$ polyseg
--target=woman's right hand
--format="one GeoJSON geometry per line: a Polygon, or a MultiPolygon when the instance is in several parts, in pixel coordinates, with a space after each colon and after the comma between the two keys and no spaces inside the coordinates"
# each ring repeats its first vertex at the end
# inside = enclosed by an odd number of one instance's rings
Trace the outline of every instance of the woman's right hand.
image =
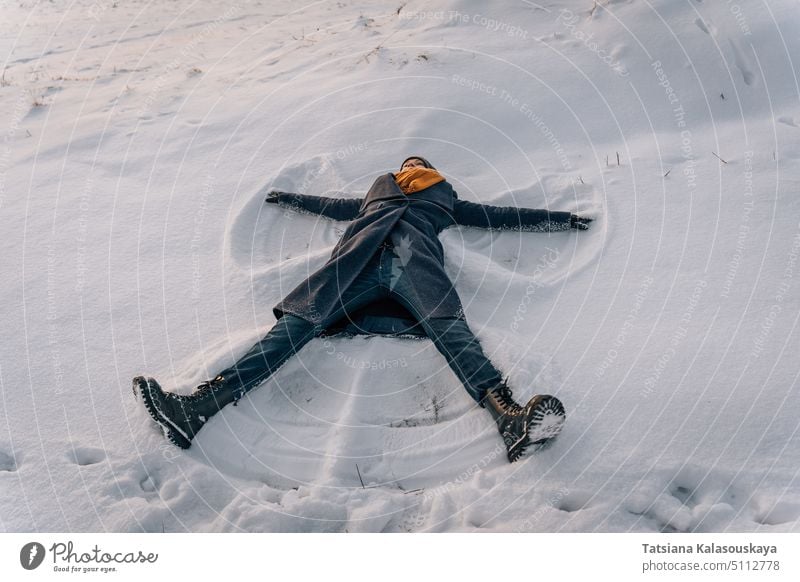
{"type": "Polygon", "coordinates": [[[279,198],[281,194],[285,194],[284,192],[278,191],[270,191],[267,196],[265,200],[266,204],[267,203],[277,204],[279,202],[279,198]]]}

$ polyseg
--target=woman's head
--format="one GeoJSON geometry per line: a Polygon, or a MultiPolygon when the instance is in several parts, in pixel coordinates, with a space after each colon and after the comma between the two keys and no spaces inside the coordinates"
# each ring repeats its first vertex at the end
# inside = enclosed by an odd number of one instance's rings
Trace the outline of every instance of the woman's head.
{"type": "Polygon", "coordinates": [[[435,169],[433,165],[429,161],[424,158],[420,156],[412,156],[405,159],[401,165],[401,171],[409,169],[416,167],[422,167],[431,169],[435,169]]]}

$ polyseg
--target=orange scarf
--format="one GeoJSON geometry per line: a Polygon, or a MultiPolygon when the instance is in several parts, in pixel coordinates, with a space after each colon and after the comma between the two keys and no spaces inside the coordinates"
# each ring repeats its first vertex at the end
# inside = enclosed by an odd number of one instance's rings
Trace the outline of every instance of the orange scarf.
{"type": "Polygon", "coordinates": [[[396,182],[403,192],[407,195],[420,191],[445,180],[445,178],[434,169],[422,167],[415,167],[400,172],[394,175],[396,182]]]}

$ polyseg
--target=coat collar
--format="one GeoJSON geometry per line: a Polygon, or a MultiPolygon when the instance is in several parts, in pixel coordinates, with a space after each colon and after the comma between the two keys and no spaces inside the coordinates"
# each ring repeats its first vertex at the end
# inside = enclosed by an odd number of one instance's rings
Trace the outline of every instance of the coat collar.
{"type": "Polygon", "coordinates": [[[421,191],[408,195],[404,194],[396,182],[393,173],[388,173],[377,178],[367,193],[362,206],[362,210],[372,203],[379,201],[402,200],[423,200],[436,203],[448,209],[452,209],[453,205],[454,193],[450,184],[445,180],[421,191]]]}

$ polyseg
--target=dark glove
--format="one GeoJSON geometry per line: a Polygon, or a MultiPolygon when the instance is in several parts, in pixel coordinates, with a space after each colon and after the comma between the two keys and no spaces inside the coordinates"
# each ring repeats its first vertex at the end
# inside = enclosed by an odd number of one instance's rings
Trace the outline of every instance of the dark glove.
{"type": "Polygon", "coordinates": [[[281,194],[285,194],[284,192],[278,191],[272,191],[270,192],[269,192],[266,199],[265,200],[266,203],[270,203],[275,204],[279,203],[279,198],[281,194]]]}
{"type": "Polygon", "coordinates": [[[591,218],[583,217],[573,214],[572,213],[571,218],[570,225],[572,229],[585,230],[589,230],[589,224],[594,220],[591,218]]]}

